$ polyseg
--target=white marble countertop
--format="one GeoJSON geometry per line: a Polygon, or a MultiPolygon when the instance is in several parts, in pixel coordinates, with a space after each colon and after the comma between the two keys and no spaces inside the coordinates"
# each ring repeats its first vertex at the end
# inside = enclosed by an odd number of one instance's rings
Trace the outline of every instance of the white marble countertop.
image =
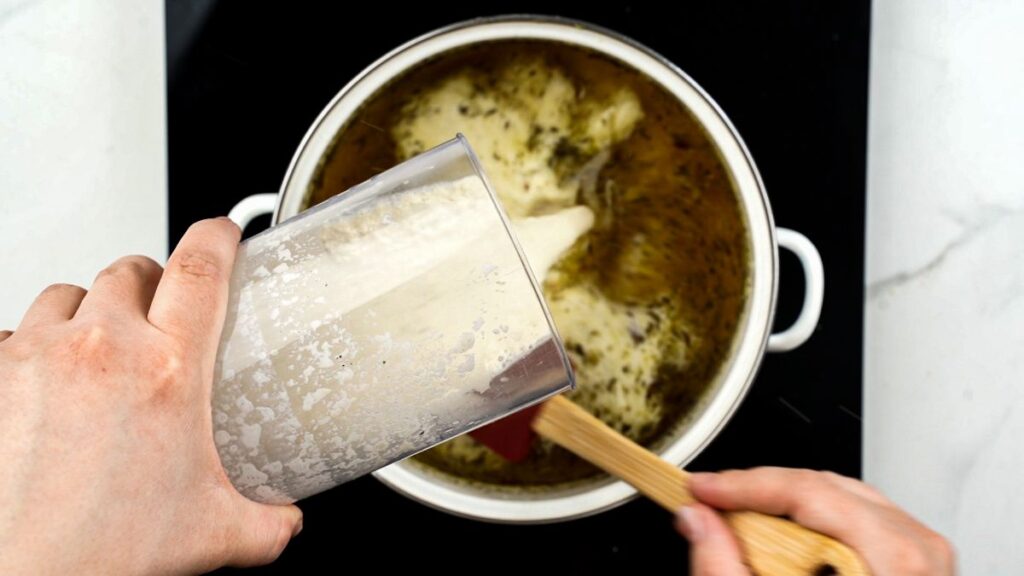
{"type": "Polygon", "coordinates": [[[32,299],[49,283],[68,282],[89,286],[98,270],[126,253],[144,254],[161,261],[165,258],[167,240],[164,39],[163,3],[126,0],[0,0],[0,235],[6,245],[0,254],[3,299],[0,303],[0,326],[13,329],[32,299]]]}
{"type": "Polygon", "coordinates": [[[1017,489],[1024,478],[1024,241],[1024,34],[1024,2],[990,0],[972,2],[919,0],[874,3],[869,130],[867,289],[865,336],[865,477],[930,525],[950,537],[959,550],[963,574],[1007,575],[1024,573],[1024,548],[1017,539],[1024,533],[1024,495],[1017,489]]]}
{"type": "MultiPolygon", "coordinates": [[[[1024,35],[1024,3],[1011,1],[904,0],[874,3],[870,107],[865,387],[865,469],[867,478],[956,543],[964,574],[1024,574],[1024,549],[1016,540],[1024,530],[1024,496],[1014,488],[1024,476],[1024,451],[1015,444],[1024,431],[1024,299],[1024,35]]],[[[166,204],[164,35],[162,3],[125,0],[0,0],[0,229],[8,248],[0,254],[0,270],[4,270],[0,327],[13,327],[32,297],[48,283],[62,280],[88,285],[97,270],[124,252],[144,253],[160,260],[166,252],[166,204]]]]}

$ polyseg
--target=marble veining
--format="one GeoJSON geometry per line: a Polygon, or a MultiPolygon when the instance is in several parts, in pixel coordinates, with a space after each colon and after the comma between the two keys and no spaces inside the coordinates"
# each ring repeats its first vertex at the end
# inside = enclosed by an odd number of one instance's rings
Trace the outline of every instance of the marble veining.
{"type": "Polygon", "coordinates": [[[1024,51],[1024,39],[1016,32],[1024,23],[1024,3],[999,2],[912,1],[874,4],[869,134],[867,289],[865,316],[865,476],[902,506],[951,539],[958,551],[963,574],[1007,575],[1024,573],[1024,549],[1017,540],[1024,531],[1024,499],[1018,486],[1024,477],[1024,385],[1024,180],[1024,51]]]}
{"type": "Polygon", "coordinates": [[[886,277],[867,284],[867,300],[871,302],[887,291],[920,278],[933,272],[943,265],[950,254],[959,250],[970,243],[981,233],[991,226],[998,223],[1004,219],[1021,213],[1024,209],[1010,209],[1000,206],[981,206],[981,217],[971,220],[958,213],[950,213],[946,216],[963,227],[963,231],[940,249],[935,256],[924,264],[911,270],[897,272],[886,277]]]}

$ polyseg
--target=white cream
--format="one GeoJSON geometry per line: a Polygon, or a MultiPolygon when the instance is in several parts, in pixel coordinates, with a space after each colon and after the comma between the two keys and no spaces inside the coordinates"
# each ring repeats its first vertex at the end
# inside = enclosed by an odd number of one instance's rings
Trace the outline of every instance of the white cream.
{"type": "Polygon", "coordinates": [[[594,213],[587,206],[573,206],[548,215],[520,218],[513,221],[513,227],[537,281],[543,283],[548,271],[575,242],[594,225],[594,213]]]}

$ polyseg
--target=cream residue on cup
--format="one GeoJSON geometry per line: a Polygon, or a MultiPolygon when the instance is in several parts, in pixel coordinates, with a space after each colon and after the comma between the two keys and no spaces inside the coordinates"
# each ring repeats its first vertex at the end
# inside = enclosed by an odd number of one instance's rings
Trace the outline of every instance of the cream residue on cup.
{"type": "MultiPolygon", "coordinates": [[[[492,378],[549,337],[550,328],[481,179],[470,177],[375,197],[333,221],[319,212],[248,241],[239,252],[231,289],[231,303],[218,357],[214,404],[215,438],[225,471],[243,494],[264,502],[290,502],[375,469],[451,436],[468,422],[492,418],[504,406],[483,396],[492,378]]],[[[534,269],[539,277],[593,222],[588,209],[577,208],[518,223],[522,244],[541,268],[534,269]]]]}

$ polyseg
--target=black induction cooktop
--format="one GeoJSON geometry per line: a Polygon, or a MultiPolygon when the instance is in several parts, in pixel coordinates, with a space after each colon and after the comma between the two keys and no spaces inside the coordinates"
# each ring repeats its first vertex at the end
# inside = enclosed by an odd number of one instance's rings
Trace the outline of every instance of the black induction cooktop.
{"type": "MultiPolygon", "coordinates": [[[[869,3],[804,0],[762,3],[720,0],[715,2],[609,2],[578,9],[579,3],[489,1],[473,11],[442,3],[415,3],[406,8],[387,3],[265,3],[168,0],[167,6],[170,245],[174,245],[192,220],[225,214],[236,201],[256,192],[276,192],[299,141],[324,105],[361,69],[397,45],[435,28],[479,16],[513,13],[553,14],[591,22],[634,38],[668,58],[695,79],[722,107],[746,142],[763,176],[777,224],[803,232],[819,247],[826,269],[826,294],[820,324],[810,341],[795,352],[768,355],[746,400],[723,432],[690,466],[695,471],[770,465],[817,468],[859,477],[861,468],[862,326],[869,3]]],[[[590,518],[543,526],[490,525],[454,517],[405,499],[368,476],[302,502],[306,528],[277,562],[254,573],[342,572],[353,562],[387,570],[438,569],[453,573],[522,570],[579,573],[637,573],[657,567],[685,571],[687,546],[673,531],[669,515],[643,499],[590,518]]],[[[795,258],[783,251],[776,326],[783,327],[796,317],[802,298],[801,270],[795,258]]]]}

